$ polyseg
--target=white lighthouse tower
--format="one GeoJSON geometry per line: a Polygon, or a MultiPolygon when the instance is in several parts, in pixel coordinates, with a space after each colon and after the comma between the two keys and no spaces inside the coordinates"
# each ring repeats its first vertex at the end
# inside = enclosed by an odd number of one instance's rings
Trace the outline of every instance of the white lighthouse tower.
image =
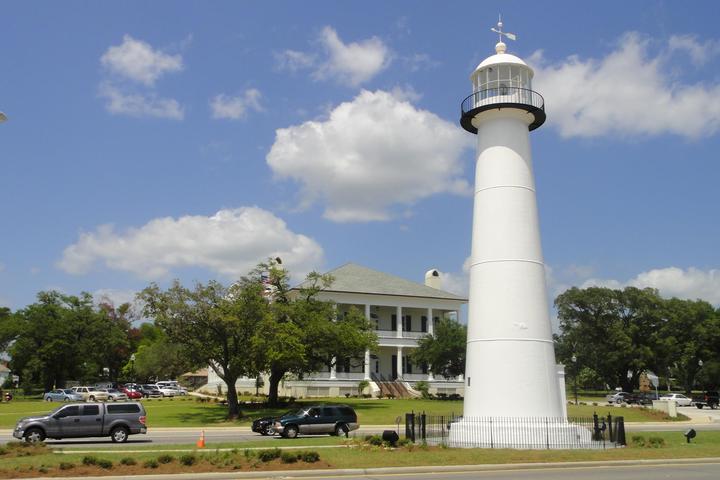
{"type": "Polygon", "coordinates": [[[502,22],[498,22],[499,41],[495,47],[496,53],[482,61],[471,75],[473,93],[462,102],[461,126],[477,136],[476,179],[475,183],[464,407],[464,419],[452,425],[449,441],[459,446],[520,445],[519,432],[525,419],[529,430],[540,419],[563,419],[565,415],[563,368],[556,365],[547,298],[529,134],[543,124],[546,118],[543,97],[532,89],[533,70],[521,59],[507,52],[503,37],[515,40],[515,35],[502,32],[502,22]],[[501,419],[511,417],[515,423],[513,431],[503,428],[501,419]],[[495,419],[492,429],[484,428],[495,419]]]}

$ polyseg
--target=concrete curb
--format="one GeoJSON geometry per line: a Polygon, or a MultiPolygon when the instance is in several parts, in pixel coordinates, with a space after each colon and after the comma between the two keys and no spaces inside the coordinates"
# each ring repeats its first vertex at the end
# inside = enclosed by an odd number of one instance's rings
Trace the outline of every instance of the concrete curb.
{"type": "MultiPolygon", "coordinates": [[[[285,470],[256,472],[212,472],[204,473],[137,475],[127,476],[101,476],[61,477],[65,480],[193,480],[223,480],[251,478],[291,478],[339,476],[361,476],[411,474],[474,472],[553,469],[636,466],[707,464],[720,464],[720,457],[703,458],[600,461],[594,461],[551,463],[490,464],[484,465],[428,466],[343,469],[285,470]]],[[[33,477],[37,480],[54,480],[58,477],[33,477]]]]}

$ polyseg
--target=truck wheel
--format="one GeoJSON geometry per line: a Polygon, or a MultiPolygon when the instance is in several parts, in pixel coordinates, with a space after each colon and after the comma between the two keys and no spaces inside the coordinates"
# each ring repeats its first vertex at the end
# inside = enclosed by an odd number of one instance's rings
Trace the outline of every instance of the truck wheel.
{"type": "Polygon", "coordinates": [[[24,433],[24,438],[27,443],[37,443],[42,442],[46,438],[44,431],[38,428],[31,428],[24,433]]]}
{"type": "Polygon", "coordinates": [[[91,402],[95,402],[95,397],[93,396],[89,396],[89,399],[87,399],[91,402]]]}
{"type": "Polygon", "coordinates": [[[294,425],[289,425],[291,426],[287,426],[284,430],[284,437],[292,439],[297,438],[298,434],[298,427],[294,425]]]}
{"type": "Polygon", "coordinates": [[[114,443],[124,443],[127,441],[129,433],[126,427],[115,427],[111,432],[111,438],[114,443]]]}

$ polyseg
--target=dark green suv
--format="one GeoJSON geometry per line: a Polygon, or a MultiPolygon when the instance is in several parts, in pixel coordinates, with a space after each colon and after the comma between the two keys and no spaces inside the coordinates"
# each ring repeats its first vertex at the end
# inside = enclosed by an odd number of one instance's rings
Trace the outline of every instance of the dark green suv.
{"type": "Polygon", "coordinates": [[[320,434],[343,435],[347,436],[348,432],[358,428],[357,415],[351,407],[344,405],[317,405],[304,408],[295,412],[286,414],[276,420],[272,430],[287,438],[296,438],[299,433],[306,434],[320,434]]]}

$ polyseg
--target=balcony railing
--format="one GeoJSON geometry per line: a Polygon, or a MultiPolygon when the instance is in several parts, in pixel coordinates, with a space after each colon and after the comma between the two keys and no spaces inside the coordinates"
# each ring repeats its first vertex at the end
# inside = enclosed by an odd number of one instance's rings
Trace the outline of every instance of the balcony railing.
{"type": "Polygon", "coordinates": [[[535,120],[529,125],[529,130],[534,130],[544,123],[546,118],[544,106],[544,98],[538,92],[528,89],[510,86],[500,86],[478,91],[465,98],[461,104],[461,124],[463,128],[473,133],[477,133],[477,129],[472,124],[472,120],[478,113],[495,108],[519,108],[534,114],[535,120]]]}
{"type": "Polygon", "coordinates": [[[375,331],[380,338],[400,338],[419,339],[430,334],[427,332],[401,330],[401,337],[397,337],[397,330],[388,330],[376,329],[375,331]]]}

